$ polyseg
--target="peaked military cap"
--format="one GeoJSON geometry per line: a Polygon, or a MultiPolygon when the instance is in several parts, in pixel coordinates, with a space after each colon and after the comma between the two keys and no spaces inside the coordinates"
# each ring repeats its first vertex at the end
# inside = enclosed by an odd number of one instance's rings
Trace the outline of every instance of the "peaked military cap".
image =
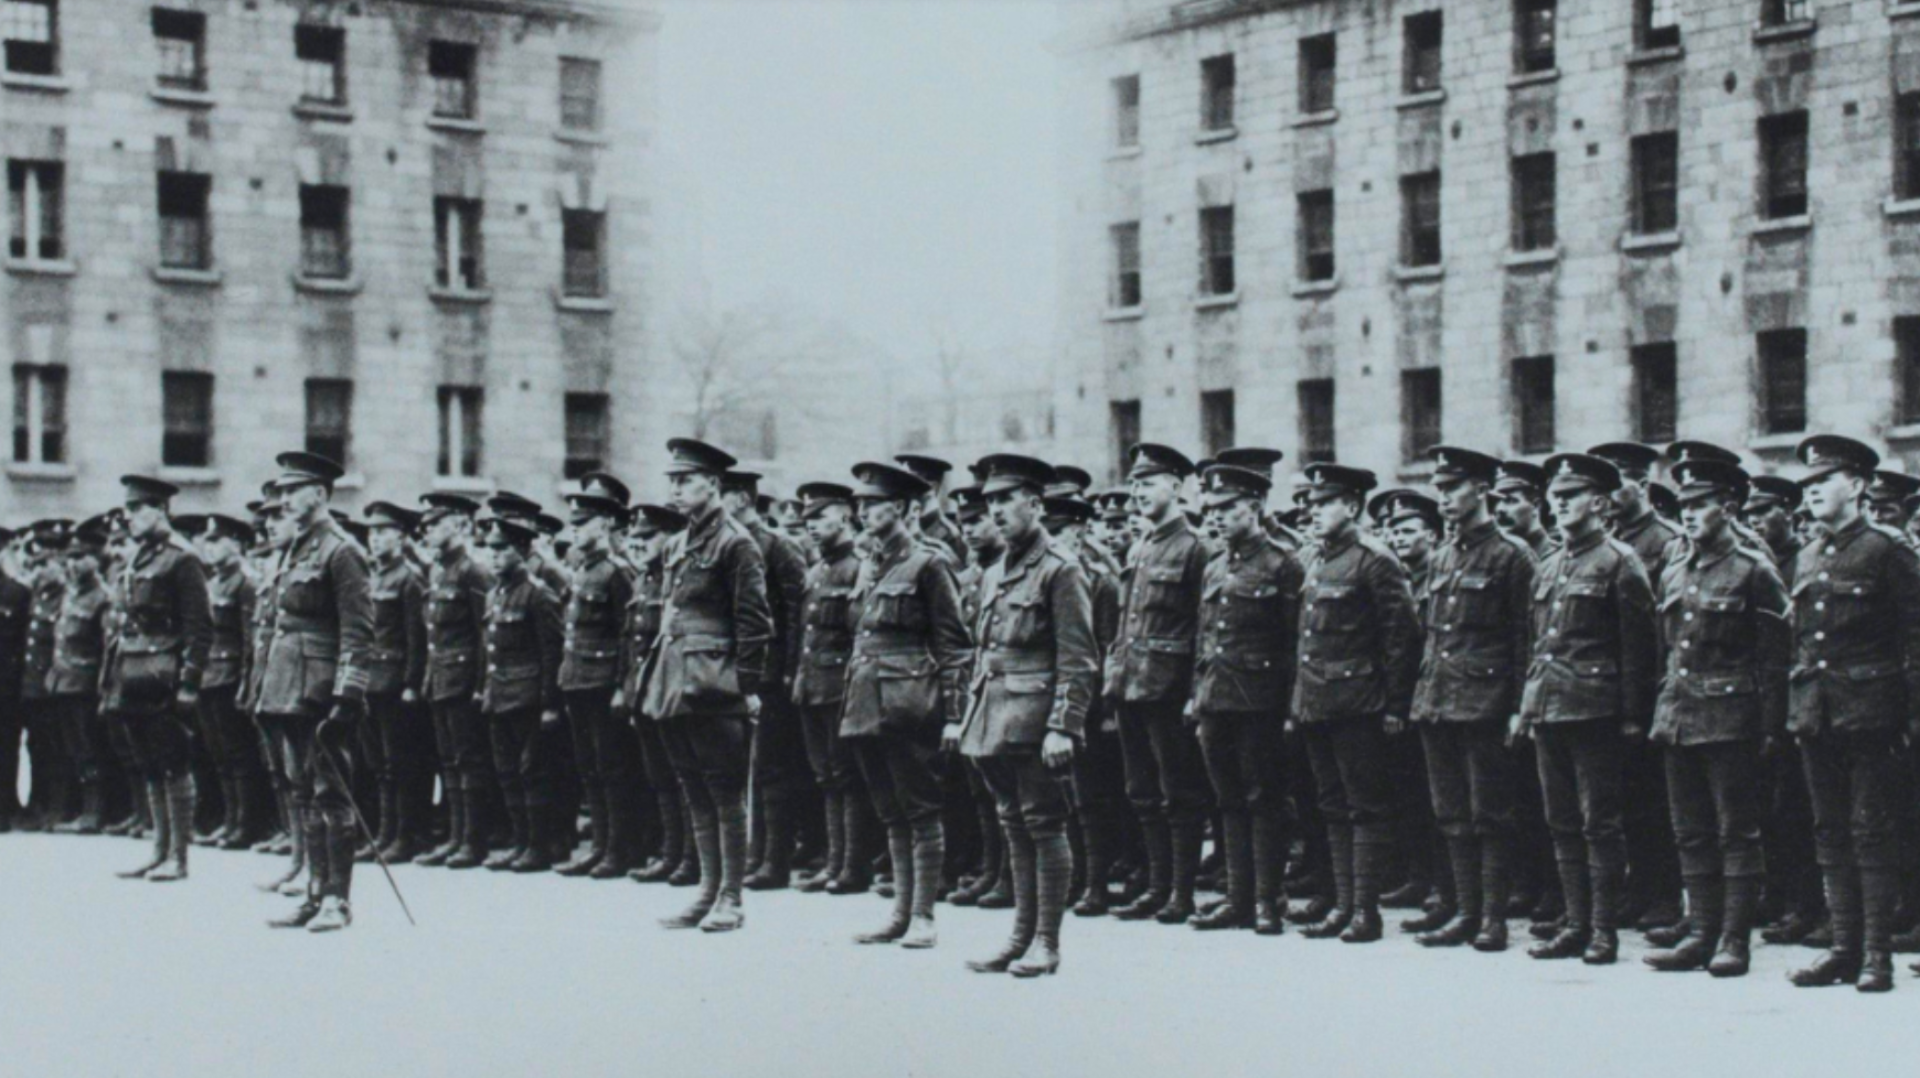
{"type": "Polygon", "coordinates": [[[539,515],[542,511],[540,504],[522,495],[508,491],[501,491],[488,498],[485,503],[486,507],[494,516],[507,516],[523,518],[531,518],[539,515]]]}
{"type": "Polygon", "coordinates": [[[1365,495],[1378,485],[1377,476],[1370,470],[1346,466],[1332,462],[1316,462],[1303,469],[1309,499],[1313,501],[1326,501],[1344,495],[1365,495]]]}
{"type": "Polygon", "coordinates": [[[1868,500],[1875,503],[1901,502],[1908,497],[1920,492],[1920,479],[1904,473],[1882,469],[1874,471],[1866,492],[1868,500]]]}
{"type": "Polygon", "coordinates": [[[1796,456],[1810,471],[1800,480],[1803,484],[1820,479],[1836,471],[1844,471],[1866,478],[1880,465],[1880,456],[1875,450],[1856,440],[1835,434],[1817,434],[1804,439],[1797,448],[1796,456]]]}
{"type": "Polygon", "coordinates": [[[1235,447],[1223,450],[1215,456],[1213,463],[1246,469],[1271,477],[1275,465],[1285,458],[1281,450],[1259,447],[1235,447]]]}
{"type": "Polygon", "coordinates": [[[1613,464],[1622,473],[1648,473],[1662,456],[1659,450],[1647,445],[1635,442],[1608,442],[1588,448],[1586,455],[1599,458],[1613,464]]]}
{"type": "Polygon", "coordinates": [[[1075,465],[1054,465],[1054,480],[1057,485],[1071,488],[1076,495],[1084,496],[1093,485],[1092,475],[1084,469],[1075,465]]]}
{"type": "Polygon", "coordinates": [[[125,491],[125,500],[130,504],[147,504],[164,506],[179,493],[179,488],[174,484],[152,477],[140,475],[123,475],[119,480],[125,491]]]}
{"type": "Polygon", "coordinates": [[[761,517],[772,517],[780,501],[768,493],[762,492],[755,496],[755,510],[761,517]]]}
{"type": "Polygon", "coordinates": [[[410,533],[418,526],[421,520],[421,513],[384,501],[376,501],[366,506],[362,512],[369,527],[392,527],[410,533]]]}
{"type": "Polygon", "coordinates": [[[430,492],[421,495],[418,500],[421,505],[425,507],[424,517],[429,520],[436,520],[445,515],[454,514],[470,517],[478,515],[482,507],[478,501],[464,495],[450,492],[430,492]]]}
{"type": "Polygon", "coordinates": [[[1384,492],[1374,497],[1368,507],[1369,516],[1379,524],[1390,525],[1409,518],[1422,520],[1436,531],[1441,530],[1442,523],[1438,503],[1432,498],[1415,490],[1400,488],[1384,492]]]}
{"type": "Polygon", "coordinates": [[[880,462],[862,462],[852,467],[851,472],[860,485],[853,493],[855,498],[865,498],[895,500],[913,500],[923,496],[932,488],[925,479],[904,468],[880,462]]]}
{"type": "Polygon", "coordinates": [[[1549,490],[1555,492],[1591,489],[1610,494],[1622,485],[1621,473],[1613,462],[1597,455],[1574,453],[1562,453],[1548,458],[1542,468],[1548,476],[1549,490]]]}
{"type": "Polygon", "coordinates": [[[1272,486],[1272,481],[1269,475],[1253,468],[1216,462],[1202,473],[1202,505],[1211,508],[1243,500],[1264,501],[1272,486]]]}
{"type": "Polygon", "coordinates": [[[612,500],[624,507],[629,504],[631,497],[630,489],[624,482],[605,472],[593,471],[578,478],[578,494],[595,496],[612,500]]]}
{"type": "Polygon", "coordinates": [[[894,463],[902,467],[926,483],[930,489],[938,490],[953,466],[950,462],[930,456],[917,454],[898,454],[893,459],[894,463]]]}
{"type": "Polygon", "coordinates": [[[983,495],[991,495],[1023,487],[1042,493],[1052,478],[1053,470],[1046,462],[1028,456],[1001,453],[984,456],[979,463],[987,472],[981,488],[983,495]]]}
{"type": "Polygon", "coordinates": [[[1128,479],[1136,479],[1159,475],[1171,475],[1177,478],[1183,478],[1194,473],[1195,467],[1192,461],[1178,450],[1168,446],[1152,443],[1138,443],[1129,450],[1130,465],[1128,479]]]}
{"type": "Polygon", "coordinates": [[[1800,507],[1802,496],[1801,487],[1791,480],[1776,475],[1762,475],[1750,477],[1750,489],[1747,506],[1749,513],[1777,505],[1785,508],[1790,512],[1800,507]]]}
{"type": "Polygon", "coordinates": [[[1546,491],[1547,481],[1545,469],[1531,462],[1516,459],[1501,461],[1495,484],[1495,493],[1525,493],[1538,496],[1546,491]]]}
{"type": "Polygon", "coordinates": [[[1043,520],[1047,522],[1064,523],[1086,523],[1095,517],[1095,508],[1083,499],[1067,497],[1044,497],[1043,502],[1043,520]]]}
{"type": "Polygon", "coordinates": [[[626,510],[625,488],[621,485],[616,492],[603,485],[587,486],[583,483],[581,489],[567,496],[566,500],[573,509],[575,521],[594,517],[623,518],[626,510]]]}
{"type": "Polygon", "coordinates": [[[757,505],[758,484],[763,477],[760,473],[749,471],[729,469],[721,474],[720,487],[723,492],[740,493],[756,498],[757,505]]]}
{"type": "Polygon", "coordinates": [[[67,551],[69,555],[81,554],[96,555],[104,554],[109,541],[109,535],[106,529],[98,523],[98,518],[91,518],[75,526],[71,534],[67,551]]]}
{"type": "Polygon", "coordinates": [[[1469,480],[1476,480],[1493,484],[1497,479],[1501,464],[1500,460],[1488,454],[1460,447],[1441,445],[1431,449],[1428,454],[1434,463],[1434,479],[1436,483],[1469,480]]]}
{"type": "Polygon", "coordinates": [[[276,488],[283,491],[316,484],[331,488],[345,473],[344,466],[322,455],[304,451],[290,451],[279,454],[275,459],[281,473],[273,482],[276,488]]]}
{"type": "Polygon", "coordinates": [[[530,547],[538,535],[532,521],[525,517],[494,515],[484,518],[480,523],[480,528],[483,535],[496,535],[517,548],[524,550],[530,547]]]}
{"type": "Polygon", "coordinates": [[[203,534],[210,539],[232,539],[244,545],[252,542],[255,535],[255,529],[252,524],[228,515],[215,513],[206,516],[203,534]]]}
{"type": "Polygon", "coordinates": [[[986,515],[987,507],[979,483],[954,488],[952,493],[956,506],[956,514],[960,522],[967,523],[979,520],[986,515]]]}
{"type": "Polygon", "coordinates": [[[1099,492],[1092,499],[1100,511],[1102,518],[1110,522],[1122,522],[1129,516],[1131,496],[1125,489],[1114,488],[1099,492]]]}
{"type": "Polygon", "coordinates": [[[641,504],[634,507],[633,526],[644,534],[666,533],[671,534],[683,531],[688,525],[688,518],[677,510],[664,506],[652,504],[641,504]]]}
{"type": "Polygon", "coordinates": [[[738,463],[737,458],[718,448],[701,441],[689,438],[673,438],[666,443],[670,458],[666,473],[670,475],[698,473],[722,475],[738,463]]]}
{"type": "Polygon", "coordinates": [[[565,530],[566,524],[558,518],[543,512],[531,516],[530,523],[537,533],[547,536],[554,536],[565,530]]]}
{"type": "Polygon", "coordinates": [[[1748,495],[1750,476],[1740,465],[1713,458],[1682,460],[1672,466],[1671,475],[1678,487],[1676,504],[1684,504],[1710,497],[1734,497],[1744,504],[1748,495]]]}
{"type": "Polygon", "coordinates": [[[172,524],[174,529],[178,534],[191,538],[202,537],[207,530],[209,519],[205,514],[179,514],[172,517],[172,524]]]}
{"type": "Polygon", "coordinates": [[[1650,482],[1647,489],[1648,504],[1655,516],[1671,522],[1678,522],[1681,504],[1678,495],[1672,487],[1660,482],[1650,482]]]}
{"type": "Polygon", "coordinates": [[[1666,450],[1665,457],[1671,467],[1690,461],[1710,460],[1742,467],[1742,460],[1737,452],[1714,444],[1695,440],[1674,441],[1666,450]]]}
{"type": "Polygon", "coordinates": [[[853,490],[846,485],[822,481],[815,481],[801,484],[796,490],[802,516],[809,518],[817,515],[826,508],[833,505],[851,506],[853,499],[853,490]]]}

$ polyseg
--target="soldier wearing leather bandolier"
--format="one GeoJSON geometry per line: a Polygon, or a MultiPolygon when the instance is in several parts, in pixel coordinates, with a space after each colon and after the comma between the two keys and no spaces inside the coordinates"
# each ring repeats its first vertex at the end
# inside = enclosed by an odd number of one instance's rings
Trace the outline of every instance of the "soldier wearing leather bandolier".
{"type": "Polygon", "coordinates": [[[103,659],[101,685],[102,709],[127,723],[154,823],[154,851],[149,863],[119,875],[163,882],[185,878],[196,794],[189,768],[193,718],[211,639],[204,568],[169,523],[169,501],[179,490],[171,484],[143,476],[124,476],[122,482],[130,532],[139,547],[122,574],[127,607],[126,623],[103,659]]]}
{"type": "Polygon", "coordinates": [[[422,697],[427,665],[426,586],[421,573],[405,555],[405,544],[421,523],[420,513],[388,502],[373,502],[364,510],[371,559],[369,588],[373,615],[367,695],[368,714],[360,738],[367,765],[377,773],[379,830],[371,842],[356,851],[356,862],[380,859],[389,864],[409,860],[421,851],[431,794],[432,732],[422,697]]]}
{"type": "Polygon", "coordinates": [[[541,734],[560,725],[562,701],[558,682],[564,644],[559,600],[531,571],[528,559],[538,532],[520,517],[495,516],[485,520],[481,534],[494,579],[486,600],[482,670],[478,677],[480,711],[486,720],[494,770],[509,817],[510,844],[487,858],[485,868],[521,873],[542,872],[552,865],[557,846],[563,846],[555,789],[553,739],[541,734]]]}
{"type": "Polygon", "coordinates": [[[300,908],[272,925],[326,933],[351,924],[351,882],[359,822],[351,799],[352,743],[357,725],[364,717],[372,618],[366,558],[327,512],[333,486],[344,472],[340,465],[316,454],[289,451],[275,459],[282,472],[276,480],[285,521],[294,536],[284,556],[282,571],[263,600],[276,608],[274,634],[266,655],[257,710],[273,717],[286,733],[288,767],[295,802],[303,809],[310,886],[300,908]]]}
{"type": "Polygon", "coordinates": [[[798,886],[804,892],[856,893],[869,887],[872,851],[872,808],[851,751],[840,737],[840,722],[853,639],[853,601],[862,566],[850,534],[854,492],[836,483],[810,482],[797,488],[807,529],[817,555],[807,573],[801,616],[801,646],[792,689],[816,786],[823,794],[828,858],[824,869],[798,886]]]}
{"type": "Polygon", "coordinates": [[[574,859],[558,867],[561,875],[609,879],[624,877],[637,861],[638,828],[637,783],[640,776],[636,744],[629,723],[613,715],[612,700],[619,687],[621,636],[634,586],[628,568],[612,559],[610,546],[630,496],[625,484],[605,473],[591,473],[580,478],[580,490],[568,498],[572,510],[574,575],[563,618],[564,639],[559,681],[573,742],[574,758],[586,795],[591,825],[592,844],[574,859]]]}
{"type": "Polygon", "coordinates": [[[256,846],[256,851],[290,855],[288,867],[279,878],[255,885],[261,890],[295,896],[305,894],[306,887],[297,880],[307,863],[304,812],[294,796],[294,786],[287,764],[287,731],[277,716],[266,714],[258,706],[278,614],[277,605],[262,598],[271,596],[285,566],[284,555],[293,538],[295,526],[282,511],[278,493],[268,481],[257,514],[266,533],[247,650],[243,663],[235,707],[251,717],[259,734],[267,773],[278,807],[282,834],[256,846]]]}
{"type": "Polygon", "coordinates": [[[479,707],[487,594],[493,585],[492,574],[477,561],[470,547],[478,504],[462,495],[438,492],[421,495],[423,531],[432,556],[427,585],[427,666],[423,694],[430,713],[448,825],[444,843],[414,859],[421,865],[468,869],[482,865],[488,856],[489,805],[494,794],[494,777],[486,724],[479,707]]]}
{"type": "Polygon", "coordinates": [[[99,711],[99,681],[105,638],[104,616],[109,603],[99,575],[106,555],[106,534],[91,522],[76,528],[64,556],[65,588],[55,634],[54,658],[48,686],[52,710],[63,739],[64,752],[81,795],[82,809],[77,819],[55,825],[53,829],[64,833],[97,834],[101,831],[104,806],[105,727],[99,711]]]}
{"type": "Polygon", "coordinates": [[[732,455],[692,439],[672,439],[667,446],[673,459],[668,469],[675,506],[689,517],[689,527],[668,544],[663,589],[666,599],[661,630],[648,659],[642,712],[662,725],[662,735],[690,807],[701,872],[700,893],[687,911],[663,921],[664,927],[726,932],[744,925],[741,894],[746,860],[746,800],[752,720],[762,711],[762,697],[781,688],[766,675],[776,665],[769,653],[776,645],[768,602],[766,569],[759,545],[746,529],[729,518],[718,497],[722,477],[736,462],[732,455]]]}
{"type": "Polygon", "coordinates": [[[965,698],[964,678],[971,652],[948,559],[915,542],[905,523],[928,489],[924,481],[906,470],[869,461],[852,469],[861,486],[853,493],[864,525],[875,546],[861,571],[853,606],[853,633],[839,733],[858,766],[877,816],[886,830],[894,877],[894,909],[882,929],[855,937],[862,943],[900,943],[904,948],[927,948],[936,942],[933,914],[945,861],[939,738],[945,717],[958,713],[965,698]]]}
{"type": "Polygon", "coordinates": [[[622,661],[622,687],[616,698],[616,711],[631,724],[649,788],[655,800],[661,838],[658,855],[628,874],[639,883],[666,882],[672,886],[689,886],[699,881],[699,865],[691,834],[686,798],[675,775],[659,725],[640,712],[638,704],[643,699],[645,662],[660,631],[664,602],[664,549],[671,538],[686,529],[687,519],[675,509],[645,503],[633,508],[630,532],[638,574],[629,603],[622,661]]]}

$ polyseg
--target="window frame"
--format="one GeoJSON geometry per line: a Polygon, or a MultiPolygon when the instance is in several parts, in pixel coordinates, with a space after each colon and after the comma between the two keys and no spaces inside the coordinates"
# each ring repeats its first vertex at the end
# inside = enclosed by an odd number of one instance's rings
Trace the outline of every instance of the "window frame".
{"type": "Polygon", "coordinates": [[[1141,77],[1136,73],[1114,77],[1109,80],[1109,95],[1112,111],[1112,125],[1113,147],[1118,150],[1130,150],[1140,146],[1140,125],[1141,77]]]}
{"type": "Polygon", "coordinates": [[[353,380],[345,378],[308,378],[304,384],[304,402],[303,445],[306,451],[322,455],[345,467],[350,466],[353,449],[352,435],[355,389],[353,380]],[[317,424],[317,404],[337,404],[340,415],[337,432],[317,424]],[[338,401],[331,402],[319,399],[332,392],[338,392],[342,395],[338,401]]]}
{"type": "Polygon", "coordinates": [[[1400,262],[1406,269],[1439,266],[1444,260],[1444,248],[1442,232],[1442,186],[1440,169],[1430,170],[1401,177],[1402,224],[1400,262]]]}
{"type": "Polygon", "coordinates": [[[1444,77],[1444,10],[1436,9],[1406,15],[1402,22],[1403,59],[1402,92],[1408,95],[1433,92],[1442,89],[1444,77]]]}
{"type": "Polygon", "coordinates": [[[1296,383],[1296,398],[1298,438],[1299,465],[1334,461],[1337,455],[1337,386],[1334,377],[1300,379],[1296,383]]]}
{"type": "Polygon", "coordinates": [[[1431,449],[1444,443],[1444,375],[1441,366],[1402,368],[1400,376],[1401,449],[1403,463],[1412,464],[1426,460],[1431,449]]]}
{"type": "Polygon", "coordinates": [[[66,416],[68,393],[71,385],[69,368],[59,364],[18,363],[13,366],[14,406],[13,461],[18,464],[37,465],[65,465],[68,453],[66,416]]]}
{"type": "Polygon", "coordinates": [[[435,229],[436,285],[444,289],[464,291],[481,291],[487,287],[484,229],[484,201],[477,199],[436,195],[433,200],[435,229]]]}
{"type": "Polygon", "coordinates": [[[603,106],[604,66],[600,59],[591,57],[563,56],[559,58],[559,93],[560,125],[564,130],[587,133],[599,132],[604,122],[603,106]],[[585,123],[577,122],[579,111],[569,104],[581,101],[584,97],[570,86],[569,71],[591,71],[592,93],[586,97],[588,115],[585,123]]]}
{"type": "Polygon", "coordinates": [[[203,11],[156,6],[151,9],[151,25],[159,62],[156,67],[155,82],[159,87],[198,92],[207,88],[206,49],[207,17],[203,11]],[[187,64],[183,73],[179,64],[183,52],[187,64]]]}
{"type": "Polygon", "coordinates": [[[1549,354],[1514,358],[1509,361],[1509,373],[1513,428],[1512,437],[1514,451],[1523,457],[1553,452],[1557,445],[1557,374],[1555,357],[1549,354]]]}
{"type": "Polygon", "coordinates": [[[1634,136],[1630,142],[1630,166],[1632,173],[1630,217],[1632,233],[1636,235],[1652,235],[1670,233],[1678,230],[1679,170],[1679,132],[1663,131],[1634,136]]]}
{"type": "Polygon", "coordinates": [[[1514,0],[1514,70],[1519,75],[1543,74],[1557,69],[1558,16],[1556,0],[1514,0]]]}
{"type": "Polygon", "coordinates": [[[204,271],[213,267],[211,204],[212,177],[204,173],[162,170],[156,173],[156,215],[159,245],[159,263],[162,268],[204,271]],[[174,198],[197,204],[198,214],[169,213],[169,182],[178,188],[174,198]],[[176,254],[183,249],[191,252],[184,260],[176,254]]]}
{"type": "Polygon", "coordinates": [[[1109,226],[1110,268],[1108,303],[1110,309],[1129,310],[1142,306],[1144,300],[1140,242],[1140,223],[1136,221],[1114,223],[1109,226]]]}
{"type": "Polygon", "coordinates": [[[9,258],[28,263],[58,262],[68,257],[65,233],[65,162],[60,160],[11,158],[7,162],[8,212],[9,233],[7,253],[9,258]]]}
{"type": "Polygon", "coordinates": [[[608,228],[607,215],[604,211],[565,209],[562,213],[562,250],[563,260],[562,287],[563,295],[570,298],[600,299],[608,296],[608,228]],[[586,281],[588,274],[580,268],[577,261],[590,252],[593,258],[591,282],[586,281]],[[582,233],[586,228],[594,239],[591,249],[578,246],[574,242],[582,233]]]}
{"type": "Polygon", "coordinates": [[[352,209],[351,188],[342,185],[320,184],[302,184],[299,189],[301,244],[301,277],[315,280],[350,280],[353,274],[352,209]],[[309,219],[323,215],[338,217],[338,223],[330,226],[309,219]],[[329,211],[325,201],[335,197],[337,192],[338,204],[329,211]],[[330,235],[335,237],[330,244],[324,238],[330,235]]]}
{"type": "Polygon", "coordinates": [[[484,447],[485,387],[466,384],[441,384],[436,391],[437,419],[436,476],[446,479],[475,479],[483,477],[485,464],[484,447]]]}
{"type": "Polygon", "coordinates": [[[321,24],[300,22],[294,25],[295,58],[300,70],[300,99],[303,103],[330,106],[344,106],[348,100],[347,69],[347,37],[345,28],[321,24]],[[325,96],[314,92],[324,81],[327,88],[325,96]],[[329,56],[307,55],[307,51],[325,51],[329,56]],[[324,66],[326,73],[323,81],[319,70],[324,66]]]}
{"type": "Polygon", "coordinates": [[[435,119],[474,120],[478,113],[478,87],[479,47],[474,43],[443,39],[433,39],[428,42],[427,51],[428,78],[433,92],[431,114],[435,119]],[[446,69],[449,64],[457,68],[450,73],[446,69]]]}
{"type": "Polygon", "coordinates": [[[1678,0],[1635,0],[1633,13],[1635,47],[1643,52],[1681,47],[1682,42],[1681,14],[1678,0]],[[1653,21],[1663,13],[1669,17],[1670,22],[1660,23],[1653,21]]]}
{"type": "Polygon", "coordinates": [[[1222,132],[1235,129],[1237,66],[1235,55],[1229,52],[1206,57],[1201,60],[1201,130],[1208,132],[1222,132]]]}
{"type": "Polygon", "coordinates": [[[1232,388],[1200,391],[1198,398],[1202,452],[1208,457],[1216,456],[1220,452],[1235,445],[1237,420],[1235,392],[1232,388]]]}
{"type": "Polygon", "coordinates": [[[1892,335],[1895,346],[1895,426],[1912,426],[1920,423],[1920,316],[1914,315],[1895,316],[1892,321],[1892,335]]]}
{"type": "Polygon", "coordinates": [[[164,467],[185,468],[210,468],[214,466],[215,434],[217,427],[216,397],[217,385],[215,375],[201,371],[167,370],[161,372],[162,429],[161,462],[164,467]],[[183,399],[177,395],[192,389],[191,399],[183,399]]]}
{"type": "Polygon", "coordinates": [[[1633,346],[1630,350],[1632,417],[1636,440],[1647,443],[1669,443],[1679,438],[1678,349],[1674,341],[1656,341],[1633,346]]]}
{"type": "Polygon", "coordinates": [[[46,78],[57,77],[60,73],[61,10],[58,0],[5,0],[0,6],[0,65],[9,74],[46,78]],[[45,36],[35,38],[14,36],[15,24],[25,20],[21,13],[29,9],[44,10],[45,36]]]}
{"type": "Polygon", "coordinates": [[[1301,38],[1298,43],[1298,111],[1304,115],[1317,115],[1332,112],[1337,106],[1338,50],[1337,34],[1330,31],[1301,38]]]}
{"type": "Polygon", "coordinates": [[[1777,27],[1812,21],[1812,10],[1810,0],[1762,0],[1760,22],[1763,27],[1777,27]]]}
{"type": "Polygon", "coordinates": [[[1199,292],[1202,297],[1217,297],[1235,295],[1238,283],[1236,257],[1237,227],[1234,205],[1202,207],[1198,217],[1200,237],[1200,271],[1199,292]]]}
{"type": "Polygon", "coordinates": [[[1298,280],[1304,282],[1325,282],[1334,280],[1338,272],[1337,245],[1337,201],[1333,187],[1296,192],[1297,245],[1296,274],[1298,280]]]}
{"type": "Polygon", "coordinates": [[[1780,329],[1761,331],[1755,335],[1755,372],[1757,424],[1761,435],[1788,435],[1806,433],[1809,421],[1808,394],[1811,370],[1808,355],[1808,331],[1803,327],[1789,327],[1780,329]],[[1797,393],[1783,393],[1782,375],[1791,375],[1791,382],[1797,382],[1797,393]],[[1790,369],[1780,370],[1783,363],[1790,369]],[[1789,401],[1783,397],[1798,397],[1789,401]]]}
{"type": "Polygon", "coordinates": [[[1516,252],[1535,252],[1553,250],[1557,245],[1557,158],[1552,150],[1515,156],[1510,159],[1512,214],[1511,248],[1516,252]]]}
{"type": "Polygon", "coordinates": [[[1811,207],[1809,177],[1811,158],[1810,124],[1808,112],[1803,109],[1773,114],[1759,119],[1757,125],[1760,158],[1758,215],[1764,220],[1790,219],[1809,215],[1811,207]]]}
{"type": "Polygon", "coordinates": [[[1140,442],[1143,436],[1143,416],[1141,400],[1137,398],[1109,401],[1108,427],[1112,445],[1115,475],[1124,475],[1129,465],[1128,459],[1132,446],[1140,442]]]}
{"type": "Polygon", "coordinates": [[[611,465],[612,443],[611,397],[605,392],[568,392],[563,395],[563,437],[564,445],[563,478],[575,481],[590,472],[607,470],[611,465]],[[581,431],[576,426],[576,418],[590,416],[597,430],[581,431]],[[576,453],[576,449],[590,441],[595,451],[590,456],[576,453]]]}

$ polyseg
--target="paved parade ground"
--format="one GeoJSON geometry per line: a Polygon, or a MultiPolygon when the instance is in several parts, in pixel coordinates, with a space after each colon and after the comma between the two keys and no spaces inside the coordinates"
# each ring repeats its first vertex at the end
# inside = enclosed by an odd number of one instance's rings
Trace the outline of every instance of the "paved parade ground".
{"type": "Polygon", "coordinates": [[[258,855],[195,850],[189,882],[164,886],[113,879],[147,848],[129,840],[0,836],[7,913],[0,926],[0,1076],[449,1075],[696,1075],[704,1078],[922,1076],[1379,1076],[1788,1075],[1842,1072],[1852,1064],[1898,1074],[1920,1049],[1920,985],[1903,970],[1891,996],[1792,989],[1782,973],[1814,952],[1761,946],[1745,982],[1712,982],[1704,975],[1656,975],[1640,967],[1638,940],[1614,969],[1530,961],[1518,948],[1502,956],[1426,952],[1402,936],[1369,947],[1068,918],[1062,973],[1033,983],[967,973],[961,961],[996,949],[1012,914],[940,907],[941,945],[928,953],[851,945],[849,936],[884,919],[885,903],[871,896],[749,895],[749,927],[729,938],[657,929],[654,918],[678,910],[689,890],[405,867],[396,872],[421,926],[409,929],[377,871],[356,875],[356,925],[328,937],[266,929],[262,922],[292,904],[249,886],[283,862],[258,855]]]}

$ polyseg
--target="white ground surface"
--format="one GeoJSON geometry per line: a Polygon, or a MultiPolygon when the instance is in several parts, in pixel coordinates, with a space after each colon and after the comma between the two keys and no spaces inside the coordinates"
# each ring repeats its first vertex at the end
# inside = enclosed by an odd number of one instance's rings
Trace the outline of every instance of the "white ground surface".
{"type": "Polygon", "coordinates": [[[421,926],[409,929],[377,871],[356,874],[356,925],[334,936],[267,930],[262,921],[292,904],[248,886],[278,869],[278,858],[194,849],[191,881],[165,886],[115,880],[111,871],[139,861],[145,845],[117,839],[3,835],[0,851],[0,1077],[98,1076],[692,1075],[722,1078],[916,1076],[1231,1078],[1274,1075],[1575,1078],[1588,1075],[1799,1076],[1858,1070],[1905,1074],[1920,1050],[1920,984],[1901,968],[1899,990],[1886,997],[1792,989],[1782,974],[1813,951],[1762,947],[1748,979],[1717,983],[1702,975],[1656,975],[1640,966],[1638,943],[1617,968],[1531,961],[1517,948],[1502,956],[1426,952],[1404,937],[1364,946],[1068,918],[1062,973],[1033,983],[967,973],[962,959],[992,953],[1004,937],[1011,913],[941,908],[941,946],[927,953],[851,945],[848,937],[883,918],[882,899],[781,894],[749,896],[749,927],[727,938],[660,930],[654,920],[681,907],[688,890],[404,867],[396,872],[421,926]]]}

